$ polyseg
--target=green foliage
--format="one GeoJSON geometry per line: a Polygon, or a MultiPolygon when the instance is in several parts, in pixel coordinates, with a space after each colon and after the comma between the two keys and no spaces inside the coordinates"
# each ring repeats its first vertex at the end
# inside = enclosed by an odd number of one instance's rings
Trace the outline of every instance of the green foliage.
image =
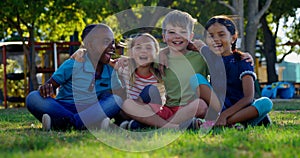
{"type": "MultiPolygon", "coordinates": [[[[2,35],[2,37],[10,35],[13,33],[3,28],[11,28],[15,33],[18,26],[15,25],[20,25],[23,31],[23,36],[29,36],[28,27],[34,27],[36,38],[35,36],[36,41],[51,41],[64,40],[69,41],[68,37],[72,35],[74,31],[81,32],[86,25],[92,23],[97,23],[105,21],[109,21],[110,16],[111,16],[125,10],[130,9],[139,8],[143,6],[160,6],[168,8],[184,10],[188,12],[202,24],[206,22],[211,16],[218,14],[229,14],[229,10],[215,1],[205,0],[181,0],[170,2],[172,1],[158,0],[153,1],[147,0],[125,0],[127,1],[113,0],[108,1],[98,0],[93,1],[87,0],[80,0],[82,1],[74,0],[69,1],[57,0],[45,0],[37,1],[14,0],[10,1],[4,1],[2,7],[0,25],[6,33],[2,35]],[[17,20],[17,17],[21,18],[20,24],[17,20]],[[13,24],[8,20],[12,20],[13,24]]],[[[114,27],[116,21],[112,17],[110,24],[114,27]]]]}
{"type": "MultiPolygon", "coordinates": [[[[76,1],[73,0],[69,1],[64,1],[60,0],[56,1],[52,0],[51,1],[45,0],[34,1],[18,0],[5,1],[2,4],[1,10],[0,21],[1,25],[11,29],[16,32],[18,28],[22,30],[22,34],[18,34],[22,37],[29,37],[29,31],[33,28],[37,36],[36,41],[43,40],[51,41],[64,40],[68,40],[67,36],[68,37],[73,34],[74,31],[83,29],[82,26],[82,18],[84,15],[81,11],[76,8],[76,1]]],[[[7,34],[6,36],[10,35],[8,31],[4,30],[7,34]]]]}
{"type": "MultiPolygon", "coordinates": [[[[7,80],[7,94],[8,96],[21,97],[25,98],[24,84],[24,80],[7,80]]],[[[14,73],[16,69],[18,69],[21,67],[16,60],[8,59],[7,58],[7,63],[6,70],[7,74],[10,73],[14,73]]],[[[3,90],[4,86],[3,79],[3,75],[1,75],[0,78],[0,90],[1,88],[3,93],[4,92],[3,90]]],[[[24,106],[24,103],[9,103],[11,107],[20,106],[24,106]]],[[[0,74],[4,74],[4,67],[2,63],[0,66],[0,74]]]]}
{"type": "MultiPolygon", "coordinates": [[[[273,0],[266,14],[267,14],[267,20],[269,24],[268,26],[274,35],[275,36],[277,36],[274,31],[277,24],[279,24],[280,20],[282,20],[283,24],[283,28],[286,32],[285,33],[286,39],[287,37],[290,42],[298,42],[300,37],[300,31],[299,15],[297,15],[297,10],[299,14],[300,2],[300,1],[291,0],[279,1],[275,1],[273,0]],[[289,23],[288,23],[291,19],[293,21],[289,23]]],[[[281,48],[279,49],[278,50],[277,55],[288,52],[289,51],[285,49],[287,48],[281,48]]],[[[263,37],[262,32],[261,30],[258,35],[258,38],[262,41],[263,41],[263,37]]],[[[298,45],[296,48],[292,48],[295,52],[300,53],[300,49],[298,45]]],[[[278,43],[282,44],[282,39],[278,38],[276,40],[277,45],[278,43]]],[[[262,5],[263,4],[265,3],[265,0],[262,1],[260,1],[262,5]]],[[[281,31],[283,30],[278,30],[281,31]]]]}

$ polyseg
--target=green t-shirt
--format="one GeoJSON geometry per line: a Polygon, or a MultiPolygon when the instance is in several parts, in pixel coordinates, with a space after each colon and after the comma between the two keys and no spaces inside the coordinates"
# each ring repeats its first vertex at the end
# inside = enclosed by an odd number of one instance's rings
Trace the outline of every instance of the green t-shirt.
{"type": "Polygon", "coordinates": [[[169,68],[165,68],[165,77],[164,75],[162,79],[163,79],[166,91],[166,105],[169,106],[182,106],[187,104],[195,99],[196,99],[196,97],[195,93],[190,86],[190,80],[191,76],[197,73],[201,74],[205,77],[207,77],[209,73],[208,67],[205,61],[201,55],[197,52],[195,52],[189,51],[191,52],[187,52],[185,55],[179,56],[173,56],[169,54],[168,57],[168,62],[169,68]]]}

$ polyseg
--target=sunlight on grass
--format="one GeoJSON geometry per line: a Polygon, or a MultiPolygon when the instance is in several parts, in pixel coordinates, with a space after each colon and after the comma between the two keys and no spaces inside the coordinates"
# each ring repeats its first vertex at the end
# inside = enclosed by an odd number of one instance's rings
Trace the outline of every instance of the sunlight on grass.
{"type": "Polygon", "coordinates": [[[150,132],[131,132],[124,130],[111,129],[107,131],[100,131],[96,132],[71,130],[65,131],[54,131],[46,132],[41,130],[41,123],[36,120],[25,108],[0,110],[0,138],[1,142],[0,149],[1,157],[84,157],[131,157],[135,158],[154,157],[233,157],[300,157],[298,150],[300,143],[300,139],[299,135],[300,127],[300,112],[298,104],[284,102],[286,103],[275,103],[275,106],[288,107],[297,110],[279,110],[275,108],[270,114],[273,124],[271,127],[250,127],[241,131],[230,128],[225,128],[218,131],[212,131],[205,135],[198,131],[185,131],[181,132],[172,130],[162,130],[150,132]]]}

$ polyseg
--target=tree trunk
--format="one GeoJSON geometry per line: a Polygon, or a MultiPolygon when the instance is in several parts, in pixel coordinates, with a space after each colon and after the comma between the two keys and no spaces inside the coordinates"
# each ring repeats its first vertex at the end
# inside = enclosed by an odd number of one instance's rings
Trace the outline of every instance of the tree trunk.
{"type": "Polygon", "coordinates": [[[29,40],[30,56],[30,63],[29,67],[30,71],[29,76],[29,91],[32,91],[37,89],[38,88],[38,84],[36,74],[36,65],[35,61],[36,53],[34,47],[35,49],[35,46],[34,41],[35,43],[34,36],[34,26],[32,25],[33,26],[28,29],[30,34],[29,40]]]}
{"type": "Polygon", "coordinates": [[[238,16],[236,20],[236,23],[238,28],[239,38],[241,39],[241,43],[240,48],[243,52],[245,50],[244,39],[244,0],[233,0],[233,7],[235,8],[235,12],[232,13],[238,16]]]}
{"type": "Polygon", "coordinates": [[[267,0],[265,4],[260,11],[258,8],[259,0],[249,0],[248,3],[248,21],[246,29],[246,33],[245,44],[246,51],[248,51],[252,56],[255,59],[256,38],[259,22],[261,18],[270,6],[272,1],[273,0],[267,0]]]}
{"type": "Polygon", "coordinates": [[[272,32],[269,27],[266,19],[266,15],[265,15],[261,18],[262,30],[263,28],[264,42],[264,49],[263,53],[266,59],[267,65],[267,69],[268,83],[277,82],[278,80],[278,75],[276,72],[276,70],[275,65],[277,60],[276,53],[276,35],[273,36],[272,32]]]}
{"type": "Polygon", "coordinates": [[[232,5],[229,4],[224,1],[219,0],[218,2],[223,5],[230,9],[233,15],[238,16],[234,18],[234,20],[236,24],[238,29],[239,37],[241,39],[240,43],[241,41],[240,45],[236,45],[243,51],[245,50],[244,39],[244,0],[232,0],[232,5]]]}
{"type": "Polygon", "coordinates": [[[248,1],[248,22],[246,28],[245,48],[245,51],[249,52],[252,56],[254,60],[255,58],[255,50],[256,42],[257,28],[259,20],[258,21],[256,15],[258,12],[258,0],[251,0],[253,1],[248,1]]]}

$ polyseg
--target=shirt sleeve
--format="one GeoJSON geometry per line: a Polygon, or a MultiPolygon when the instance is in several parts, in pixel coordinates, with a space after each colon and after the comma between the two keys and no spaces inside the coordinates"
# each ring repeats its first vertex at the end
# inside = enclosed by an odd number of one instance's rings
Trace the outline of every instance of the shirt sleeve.
{"type": "Polygon", "coordinates": [[[62,65],[60,65],[58,69],[53,73],[52,78],[53,79],[59,84],[60,84],[60,85],[64,83],[71,78],[72,73],[73,69],[74,60],[70,59],[66,60],[62,65]]]}
{"type": "Polygon", "coordinates": [[[240,74],[239,79],[242,80],[242,79],[245,75],[249,75],[253,77],[253,80],[256,80],[257,78],[257,77],[254,71],[253,66],[251,66],[251,63],[244,61],[246,60],[241,60],[240,63],[239,68],[240,66],[240,74]]]}
{"type": "Polygon", "coordinates": [[[119,89],[122,88],[120,79],[119,78],[117,72],[113,69],[112,73],[111,74],[111,86],[113,90],[119,89]]]}

